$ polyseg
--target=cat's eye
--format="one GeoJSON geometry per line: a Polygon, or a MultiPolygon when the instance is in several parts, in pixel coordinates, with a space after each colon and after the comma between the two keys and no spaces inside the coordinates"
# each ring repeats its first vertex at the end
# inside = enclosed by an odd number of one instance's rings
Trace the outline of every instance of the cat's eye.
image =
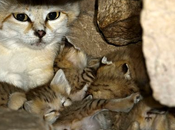
{"type": "Polygon", "coordinates": [[[50,12],[47,16],[47,20],[55,20],[60,16],[60,12],[50,12]]]}
{"type": "Polygon", "coordinates": [[[13,17],[17,20],[22,22],[29,21],[29,18],[26,14],[22,13],[13,13],[13,17]]]}

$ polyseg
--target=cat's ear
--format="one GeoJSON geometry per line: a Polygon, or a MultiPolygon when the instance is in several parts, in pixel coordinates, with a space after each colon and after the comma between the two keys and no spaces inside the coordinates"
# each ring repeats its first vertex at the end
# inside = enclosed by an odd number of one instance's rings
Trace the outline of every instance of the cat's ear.
{"type": "Polygon", "coordinates": [[[7,16],[8,18],[8,12],[6,10],[9,4],[6,0],[0,0],[0,28],[1,30],[4,19],[6,19],[7,16]]]}
{"type": "Polygon", "coordinates": [[[65,75],[62,69],[59,69],[55,75],[51,82],[51,85],[54,85],[60,87],[58,86],[62,87],[60,89],[65,92],[65,93],[69,95],[71,90],[71,88],[68,81],[67,80],[65,75]]]}
{"type": "Polygon", "coordinates": [[[4,10],[8,5],[9,7],[9,2],[6,0],[0,0],[0,11],[4,11],[4,10]]]}
{"type": "Polygon", "coordinates": [[[101,60],[101,63],[105,65],[109,65],[112,64],[112,61],[108,61],[107,59],[108,58],[104,56],[101,60]]]}
{"type": "Polygon", "coordinates": [[[131,74],[129,69],[129,65],[127,63],[123,63],[125,64],[122,64],[122,71],[124,75],[125,79],[131,80],[129,79],[131,79],[131,74]]]}
{"type": "Polygon", "coordinates": [[[69,18],[68,21],[68,23],[72,23],[77,17],[80,13],[80,9],[79,5],[80,7],[79,2],[70,2],[72,3],[67,3],[65,6],[66,10],[65,8],[65,11],[67,14],[69,18]]]}

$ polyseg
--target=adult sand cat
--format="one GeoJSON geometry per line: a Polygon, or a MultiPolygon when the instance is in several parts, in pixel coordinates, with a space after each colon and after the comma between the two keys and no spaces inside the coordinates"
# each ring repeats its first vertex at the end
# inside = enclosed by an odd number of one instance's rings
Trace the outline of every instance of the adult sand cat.
{"type": "Polygon", "coordinates": [[[0,81],[9,83],[19,87],[25,90],[44,84],[52,78],[53,74],[53,62],[56,54],[59,48],[59,44],[62,38],[66,34],[68,30],[68,26],[76,17],[79,13],[78,3],[77,2],[59,1],[61,0],[54,1],[52,0],[47,2],[45,1],[35,1],[37,0],[25,1],[26,2],[19,0],[1,0],[0,3],[0,81]]]}

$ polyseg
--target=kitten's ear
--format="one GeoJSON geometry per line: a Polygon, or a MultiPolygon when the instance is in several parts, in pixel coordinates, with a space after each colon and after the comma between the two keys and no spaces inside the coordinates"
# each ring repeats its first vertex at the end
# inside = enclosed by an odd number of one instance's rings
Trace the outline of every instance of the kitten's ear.
{"type": "Polygon", "coordinates": [[[129,69],[129,65],[126,63],[125,62],[122,66],[122,72],[124,73],[124,77],[129,80],[131,79],[131,74],[129,69]]]}
{"type": "Polygon", "coordinates": [[[67,80],[65,75],[62,69],[59,69],[55,75],[51,82],[51,85],[60,86],[61,88],[59,89],[62,89],[65,93],[69,95],[71,90],[71,88],[68,81],[67,80]]]}
{"type": "Polygon", "coordinates": [[[89,100],[93,99],[93,96],[92,95],[88,95],[82,100],[89,100]]]}
{"type": "Polygon", "coordinates": [[[107,65],[113,64],[112,63],[112,61],[108,61],[107,59],[108,58],[104,56],[101,60],[101,63],[107,65]]]}

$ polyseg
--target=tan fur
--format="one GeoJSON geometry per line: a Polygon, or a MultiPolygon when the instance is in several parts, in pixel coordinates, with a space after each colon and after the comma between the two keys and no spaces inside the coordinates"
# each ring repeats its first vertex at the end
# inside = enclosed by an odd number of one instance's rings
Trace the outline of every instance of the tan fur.
{"type": "Polygon", "coordinates": [[[133,106],[136,103],[140,100],[140,96],[137,92],[137,94],[132,94],[131,96],[121,99],[107,99],[109,100],[101,99],[87,99],[82,101],[76,102],[75,102],[70,106],[64,109],[61,113],[59,117],[53,125],[53,126],[55,130],[59,130],[59,128],[63,129],[68,127],[68,129],[73,130],[89,129],[93,130],[98,128],[98,125],[96,121],[93,117],[93,116],[101,111],[108,110],[114,111],[117,112],[128,112],[133,106]],[[93,125],[92,123],[90,127],[90,124],[88,124],[92,121],[93,125]]]}
{"type": "Polygon", "coordinates": [[[120,130],[157,130],[174,130],[174,126],[173,125],[175,122],[175,118],[172,114],[171,112],[157,113],[153,113],[149,114],[149,112],[153,109],[158,109],[164,107],[164,106],[160,104],[151,97],[149,97],[144,99],[135,106],[127,115],[123,114],[119,115],[119,118],[115,125],[118,128],[120,128],[120,130]],[[122,123],[125,122],[125,124],[122,123]]]}
{"type": "Polygon", "coordinates": [[[0,106],[3,107],[7,107],[14,110],[18,110],[21,106],[22,107],[26,99],[25,97],[25,93],[24,90],[23,90],[12,85],[4,82],[0,82],[0,106]]]}
{"type": "Polygon", "coordinates": [[[130,75],[132,76],[132,74],[130,74],[130,64],[129,63],[126,67],[127,61],[117,61],[110,64],[102,65],[98,68],[97,72],[96,77],[93,83],[89,86],[87,94],[93,95],[93,98],[99,98],[97,99],[104,98],[102,99],[118,98],[125,97],[133,93],[134,92],[138,92],[139,90],[137,86],[133,80],[130,80],[130,75]],[[128,67],[129,65],[129,69],[128,67]]]}
{"type": "Polygon", "coordinates": [[[117,50],[111,53],[106,56],[109,61],[114,61],[112,62],[119,61],[127,61],[125,62],[129,63],[131,75],[132,79],[136,82],[139,88],[142,93],[142,95],[149,95],[151,92],[149,84],[149,79],[146,68],[145,61],[142,50],[142,42],[139,42],[139,43],[127,45],[128,46],[118,47],[116,48],[117,50]]]}
{"type": "Polygon", "coordinates": [[[59,111],[61,110],[65,107],[70,105],[72,103],[69,98],[70,90],[71,88],[62,70],[58,70],[58,71],[50,83],[31,89],[27,92],[26,91],[26,96],[27,100],[24,104],[24,109],[29,112],[32,113],[38,114],[45,118],[48,122],[53,122],[59,115],[59,111]],[[52,113],[56,111],[58,111],[57,113],[52,113]]]}
{"type": "Polygon", "coordinates": [[[9,108],[13,110],[18,110],[22,107],[23,107],[24,104],[27,99],[26,100],[26,96],[24,92],[23,93],[21,92],[14,92],[16,93],[12,93],[9,98],[8,105],[9,108]]]}
{"type": "Polygon", "coordinates": [[[60,68],[63,70],[69,83],[71,87],[71,92],[69,96],[72,100],[81,100],[84,96],[88,86],[94,79],[95,78],[94,71],[93,69],[95,68],[97,63],[95,61],[94,63],[90,62],[92,60],[89,60],[87,55],[82,51],[76,48],[70,43],[66,40],[65,42],[65,46],[61,52],[62,53],[59,53],[55,60],[55,67],[54,65],[55,70],[58,70],[60,68]]]}
{"type": "Polygon", "coordinates": [[[37,1],[31,0],[27,1],[15,0],[1,0],[0,3],[0,65],[0,81],[7,82],[23,89],[27,91],[31,88],[42,85],[50,81],[53,76],[53,64],[55,57],[58,52],[61,41],[63,37],[67,34],[68,30],[68,26],[75,20],[79,13],[79,5],[77,1],[41,1],[37,1]],[[25,13],[29,20],[27,21],[21,21],[13,16],[14,13],[25,13]],[[52,11],[60,12],[60,16],[54,20],[47,20],[47,15],[52,11]],[[43,31],[44,34],[41,38],[38,34],[37,35],[38,31],[43,31]]]}

